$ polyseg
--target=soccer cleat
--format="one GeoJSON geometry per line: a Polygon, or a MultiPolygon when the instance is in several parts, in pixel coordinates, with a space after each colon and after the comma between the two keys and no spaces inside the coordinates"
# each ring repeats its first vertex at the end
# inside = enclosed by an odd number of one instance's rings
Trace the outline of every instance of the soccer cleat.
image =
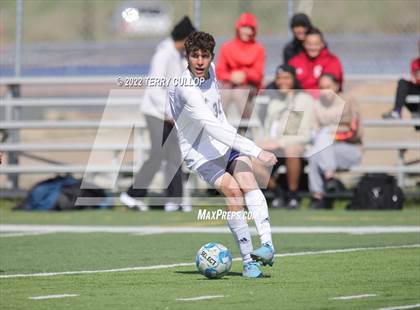
{"type": "Polygon", "coordinates": [[[255,261],[250,261],[252,262],[245,263],[243,267],[243,271],[242,274],[244,277],[251,278],[259,278],[263,277],[263,274],[261,270],[260,269],[260,265],[259,263],[255,261]]]}
{"type": "Polygon", "coordinates": [[[258,262],[261,262],[263,266],[270,265],[268,266],[273,266],[275,260],[274,255],[274,249],[272,245],[268,243],[265,243],[259,248],[251,253],[251,258],[258,262]]]}
{"type": "Polygon", "coordinates": [[[149,208],[145,203],[140,200],[134,198],[129,195],[125,192],[122,192],[120,195],[120,199],[121,203],[128,207],[129,209],[141,211],[147,211],[150,209],[149,208]]]}

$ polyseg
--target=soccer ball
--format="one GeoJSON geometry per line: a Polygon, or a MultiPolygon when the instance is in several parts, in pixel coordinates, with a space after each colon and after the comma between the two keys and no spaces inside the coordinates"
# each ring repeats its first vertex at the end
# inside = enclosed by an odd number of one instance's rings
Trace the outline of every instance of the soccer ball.
{"type": "Polygon", "coordinates": [[[215,243],[207,243],[198,250],[196,257],[196,265],[200,273],[208,278],[212,279],[216,278],[220,278],[227,274],[231,268],[232,260],[232,256],[230,251],[226,247],[221,244],[215,243]]]}

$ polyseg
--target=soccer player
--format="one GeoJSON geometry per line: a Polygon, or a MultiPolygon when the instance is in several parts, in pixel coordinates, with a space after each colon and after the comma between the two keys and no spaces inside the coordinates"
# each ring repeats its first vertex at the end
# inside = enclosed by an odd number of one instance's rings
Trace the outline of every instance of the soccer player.
{"type": "Polygon", "coordinates": [[[188,66],[181,77],[188,81],[185,86],[172,87],[169,92],[169,98],[171,109],[179,136],[180,146],[183,158],[189,168],[194,171],[225,196],[228,209],[234,216],[228,217],[228,225],[236,240],[243,260],[243,276],[251,278],[262,277],[260,262],[264,265],[274,263],[274,251],[266,199],[258,186],[253,173],[250,156],[257,158],[264,164],[268,166],[275,164],[277,160],[274,154],[265,151],[255,145],[252,141],[237,134],[236,129],[227,122],[222,106],[213,64],[215,43],[214,39],[210,34],[203,32],[194,32],[187,37],[185,44],[188,66]],[[262,246],[254,251],[250,233],[244,211],[244,203],[252,214],[261,242],[262,246]]]}

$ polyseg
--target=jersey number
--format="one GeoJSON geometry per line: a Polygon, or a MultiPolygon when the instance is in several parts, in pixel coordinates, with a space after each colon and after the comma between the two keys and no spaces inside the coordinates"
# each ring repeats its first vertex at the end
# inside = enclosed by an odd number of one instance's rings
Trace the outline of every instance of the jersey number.
{"type": "Polygon", "coordinates": [[[221,112],[220,106],[219,106],[218,102],[215,102],[213,105],[213,111],[216,118],[218,117],[221,112]]]}

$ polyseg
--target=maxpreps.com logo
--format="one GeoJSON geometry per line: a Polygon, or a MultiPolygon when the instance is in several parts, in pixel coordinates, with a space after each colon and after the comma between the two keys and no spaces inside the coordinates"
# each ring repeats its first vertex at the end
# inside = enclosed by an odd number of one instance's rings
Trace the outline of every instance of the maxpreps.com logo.
{"type": "Polygon", "coordinates": [[[253,219],[253,215],[252,212],[246,211],[227,211],[219,209],[210,211],[205,209],[199,209],[198,212],[197,216],[197,220],[209,221],[210,220],[221,220],[242,219],[249,220],[253,219]]]}

